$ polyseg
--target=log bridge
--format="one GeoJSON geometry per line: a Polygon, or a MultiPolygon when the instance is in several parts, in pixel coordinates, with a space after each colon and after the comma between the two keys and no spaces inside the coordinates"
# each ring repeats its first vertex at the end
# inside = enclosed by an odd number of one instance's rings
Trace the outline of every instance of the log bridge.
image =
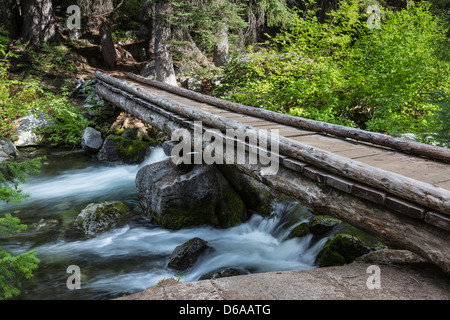
{"type": "Polygon", "coordinates": [[[224,135],[227,129],[242,130],[279,130],[279,169],[276,175],[263,174],[261,165],[249,164],[231,164],[241,172],[252,177],[276,191],[296,199],[315,213],[331,215],[372,235],[389,245],[414,252],[441,268],[445,273],[450,273],[450,149],[433,146],[377,133],[300,118],[230,102],[131,74],[115,77],[96,71],[96,92],[113,105],[162,131],[170,137],[175,130],[182,129],[194,131],[196,121],[202,121],[202,131],[220,130],[224,135]]]}

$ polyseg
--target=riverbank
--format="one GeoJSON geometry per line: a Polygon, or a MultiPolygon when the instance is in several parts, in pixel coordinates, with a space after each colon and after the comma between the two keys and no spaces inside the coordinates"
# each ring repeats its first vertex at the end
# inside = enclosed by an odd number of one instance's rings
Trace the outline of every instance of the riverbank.
{"type": "Polygon", "coordinates": [[[385,264],[376,265],[379,269],[379,283],[374,280],[375,273],[370,271],[373,264],[356,261],[345,266],[320,268],[297,271],[287,271],[262,273],[184,283],[171,279],[165,281],[156,286],[139,293],[117,299],[120,300],[450,300],[450,277],[432,265],[427,263],[385,264]],[[377,282],[381,287],[376,288],[377,282]]]}

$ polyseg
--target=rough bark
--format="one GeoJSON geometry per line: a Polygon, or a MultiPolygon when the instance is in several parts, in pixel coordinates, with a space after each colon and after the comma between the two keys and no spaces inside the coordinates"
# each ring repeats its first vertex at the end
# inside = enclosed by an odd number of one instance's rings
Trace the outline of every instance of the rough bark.
{"type": "Polygon", "coordinates": [[[55,39],[57,32],[56,26],[54,23],[52,0],[27,0],[23,2],[23,11],[24,17],[23,24],[22,41],[39,50],[43,43],[45,43],[55,39]]]}
{"type": "Polygon", "coordinates": [[[228,31],[226,27],[224,27],[219,30],[217,34],[218,42],[215,46],[214,50],[213,61],[215,65],[219,67],[228,64],[230,61],[229,50],[229,46],[228,31]]]}
{"type": "Polygon", "coordinates": [[[156,65],[155,64],[156,70],[157,80],[162,82],[177,86],[176,78],[173,63],[172,54],[168,42],[171,38],[171,27],[166,17],[171,13],[172,9],[170,2],[162,1],[158,1],[155,5],[155,13],[154,24],[155,36],[154,53],[156,65]]]}
{"type": "Polygon", "coordinates": [[[103,57],[104,61],[108,68],[112,69],[113,68],[117,65],[117,55],[111,33],[108,26],[106,22],[103,22],[100,28],[100,32],[102,52],[103,57]]]}

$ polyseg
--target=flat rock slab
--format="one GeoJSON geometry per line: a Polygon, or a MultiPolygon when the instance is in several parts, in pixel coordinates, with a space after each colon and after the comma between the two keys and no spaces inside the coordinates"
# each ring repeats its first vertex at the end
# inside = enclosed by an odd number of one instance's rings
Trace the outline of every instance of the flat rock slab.
{"type": "Polygon", "coordinates": [[[166,281],[158,286],[136,294],[119,298],[119,300],[450,300],[450,276],[445,274],[428,263],[414,264],[376,265],[380,268],[380,289],[369,289],[366,282],[373,274],[369,268],[371,264],[355,262],[344,266],[320,268],[298,271],[289,271],[254,274],[184,283],[179,283],[175,281],[166,281]]]}

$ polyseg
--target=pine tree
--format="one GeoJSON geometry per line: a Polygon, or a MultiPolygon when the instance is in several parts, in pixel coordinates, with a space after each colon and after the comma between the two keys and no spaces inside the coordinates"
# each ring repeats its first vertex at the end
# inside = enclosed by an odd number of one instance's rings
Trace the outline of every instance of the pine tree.
{"type": "MultiPolygon", "coordinates": [[[[32,277],[32,272],[38,267],[39,259],[35,257],[37,250],[32,250],[26,253],[14,256],[0,248],[0,300],[9,299],[16,295],[20,295],[20,291],[17,287],[19,283],[23,278],[28,279],[32,277]]],[[[21,163],[8,161],[0,163],[0,202],[8,202],[19,201],[26,197],[18,188],[19,183],[24,182],[28,173],[38,173],[41,163],[41,158],[27,161],[21,163]]],[[[0,236],[12,236],[17,234],[26,229],[26,225],[21,225],[19,219],[11,216],[10,214],[5,214],[0,220],[0,236]]]]}

